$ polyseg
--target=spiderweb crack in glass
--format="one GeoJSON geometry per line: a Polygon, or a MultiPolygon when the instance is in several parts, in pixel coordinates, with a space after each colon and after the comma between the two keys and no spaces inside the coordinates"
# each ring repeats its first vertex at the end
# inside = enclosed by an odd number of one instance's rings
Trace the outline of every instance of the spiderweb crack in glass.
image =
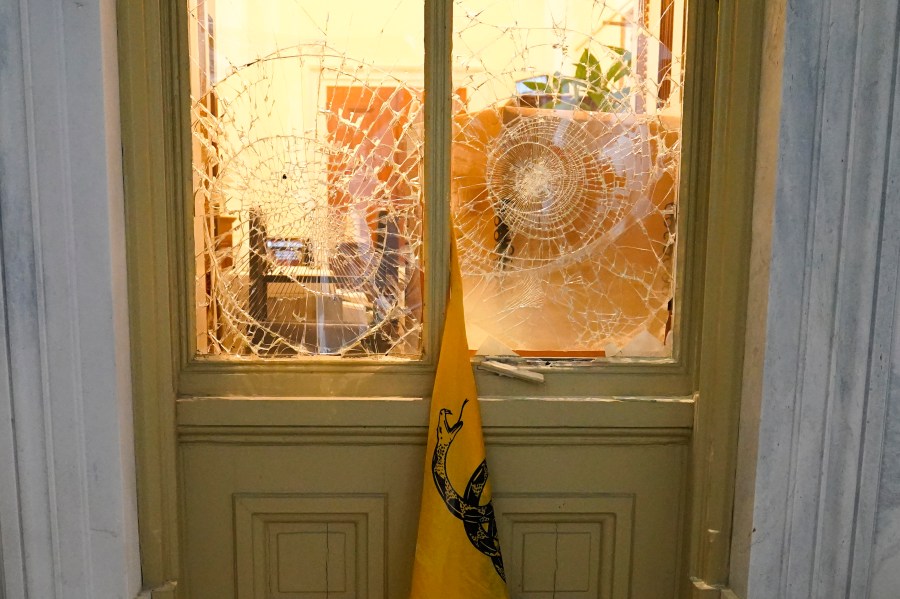
{"type": "Polygon", "coordinates": [[[417,355],[421,328],[421,285],[418,265],[421,246],[421,95],[396,78],[348,58],[325,45],[304,45],[272,53],[233,70],[193,103],[195,205],[204,242],[198,248],[198,290],[203,289],[208,312],[198,344],[207,353],[269,357],[322,354],[355,355],[417,355]],[[314,94],[315,113],[304,121],[285,88],[302,87],[305,74],[314,80],[306,91],[314,94]]]}
{"type": "Polygon", "coordinates": [[[668,342],[673,302],[674,220],[680,153],[681,88],[684,4],[673,0],[651,1],[540,2],[539,10],[528,10],[519,3],[470,0],[454,0],[454,89],[467,91],[457,101],[452,154],[452,194],[466,295],[466,312],[473,348],[490,337],[525,355],[672,355],[668,342]]]}

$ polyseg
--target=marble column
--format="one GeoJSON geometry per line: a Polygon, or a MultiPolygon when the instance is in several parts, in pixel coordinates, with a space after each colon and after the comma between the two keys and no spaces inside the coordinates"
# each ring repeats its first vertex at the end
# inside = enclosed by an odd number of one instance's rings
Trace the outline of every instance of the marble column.
{"type": "Polygon", "coordinates": [[[790,0],[770,4],[768,89],[761,111],[772,116],[761,119],[757,214],[754,220],[753,286],[766,292],[751,303],[749,324],[731,582],[734,593],[743,598],[894,598],[900,588],[900,354],[896,298],[900,249],[900,98],[897,65],[900,40],[900,4],[895,0],[790,0]]]}
{"type": "Polygon", "coordinates": [[[0,302],[0,573],[0,597],[7,599],[132,599],[141,589],[137,534],[124,241],[124,223],[114,0],[11,0],[0,2],[0,302]]]}

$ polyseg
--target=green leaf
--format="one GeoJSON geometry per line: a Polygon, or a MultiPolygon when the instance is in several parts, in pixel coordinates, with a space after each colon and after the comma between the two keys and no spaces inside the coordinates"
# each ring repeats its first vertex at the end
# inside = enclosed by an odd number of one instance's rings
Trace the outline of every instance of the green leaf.
{"type": "Polygon", "coordinates": [[[609,68],[605,69],[598,58],[592,53],[590,48],[583,49],[577,62],[573,63],[574,77],[564,77],[559,73],[549,76],[546,84],[525,83],[528,88],[555,95],[552,100],[544,103],[542,107],[547,108],[566,109],[570,107],[577,107],[587,110],[610,111],[622,108],[630,92],[630,88],[618,90],[615,84],[631,74],[632,54],[623,47],[603,45],[603,49],[613,54],[615,59],[609,68]]]}
{"type": "Polygon", "coordinates": [[[559,94],[561,90],[561,85],[560,74],[557,72],[550,76],[548,79],[547,89],[549,93],[559,94]]]}
{"type": "Polygon", "coordinates": [[[599,60],[595,57],[593,55],[589,55],[588,60],[588,70],[590,75],[592,79],[597,78],[598,74],[602,77],[602,67],[599,60]]]}
{"type": "Polygon", "coordinates": [[[549,93],[552,93],[552,89],[548,83],[536,81],[521,81],[522,85],[534,91],[549,93]]]}
{"type": "Polygon", "coordinates": [[[612,83],[618,81],[624,77],[630,70],[627,66],[621,62],[618,62],[612,65],[605,75],[607,80],[612,83]]]}
{"type": "Polygon", "coordinates": [[[590,51],[586,48],[582,53],[580,58],[578,62],[573,65],[576,67],[575,72],[575,77],[583,80],[587,80],[587,72],[588,62],[590,55],[590,51]]]}
{"type": "Polygon", "coordinates": [[[587,51],[586,63],[587,62],[583,80],[586,81],[589,87],[601,89],[607,87],[606,78],[599,60],[587,51]]]}

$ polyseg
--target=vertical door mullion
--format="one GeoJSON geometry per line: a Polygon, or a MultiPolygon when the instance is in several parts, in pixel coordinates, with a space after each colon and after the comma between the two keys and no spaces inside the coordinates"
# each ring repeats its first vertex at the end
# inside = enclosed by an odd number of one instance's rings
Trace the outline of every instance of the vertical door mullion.
{"type": "Polygon", "coordinates": [[[425,133],[424,150],[425,228],[424,232],[425,246],[424,264],[426,281],[424,328],[424,345],[425,359],[431,361],[437,356],[449,282],[450,214],[450,183],[451,105],[452,83],[451,72],[452,0],[425,0],[425,133]]]}

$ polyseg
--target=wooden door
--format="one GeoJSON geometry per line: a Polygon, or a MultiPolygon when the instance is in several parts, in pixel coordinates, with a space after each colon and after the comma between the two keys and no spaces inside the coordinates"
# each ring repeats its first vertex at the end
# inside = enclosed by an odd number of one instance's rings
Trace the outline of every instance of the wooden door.
{"type": "MultiPolygon", "coordinates": [[[[298,400],[187,399],[179,401],[179,452],[183,518],[184,594],[191,598],[287,599],[320,597],[403,598],[408,592],[423,468],[427,398],[298,400]]],[[[575,598],[675,597],[681,565],[692,401],[688,398],[678,400],[526,399],[522,397],[541,388],[512,391],[509,383],[502,398],[483,398],[489,461],[494,482],[498,520],[512,597],[525,599],[559,596],[575,598]]],[[[414,156],[396,155],[412,96],[406,88],[346,86],[327,88],[328,136],[342,152],[333,152],[328,163],[328,181],[354,176],[354,168],[374,174],[369,185],[398,193],[395,202],[409,196],[389,181],[404,178],[397,168],[418,169],[414,156]]],[[[329,192],[328,203],[337,206],[353,203],[353,197],[329,192]]],[[[374,242],[378,222],[367,223],[374,242]]]]}
{"type": "MultiPolygon", "coordinates": [[[[190,195],[175,182],[188,180],[178,158],[183,124],[171,113],[169,93],[188,101],[169,60],[178,44],[159,33],[183,18],[170,6],[160,14],[122,5],[120,21],[129,43],[121,45],[129,220],[129,246],[144,576],[155,598],[360,597],[404,598],[408,590],[424,465],[428,397],[433,365],[364,365],[357,369],[323,362],[299,367],[281,361],[201,360],[190,343],[193,277],[185,274],[184,237],[191,234],[181,201],[190,195]],[[151,131],[161,114],[167,117],[162,134],[151,131]]],[[[513,598],[578,597],[646,598],[688,596],[688,572],[714,582],[723,572],[719,549],[728,538],[730,421],[734,420],[735,377],[720,373],[739,371],[739,275],[714,277],[704,318],[716,324],[701,330],[700,301],[704,272],[726,272],[728,257],[741,256],[748,242],[739,223],[723,218],[724,225],[708,236],[719,244],[704,267],[704,234],[682,267],[691,282],[684,287],[683,344],[672,361],[613,364],[595,370],[548,369],[544,387],[477,372],[501,538],[513,598]],[[711,352],[700,362],[696,345],[702,332],[711,352]],[[721,428],[694,430],[712,418],[721,428]]],[[[693,13],[698,52],[714,47],[716,20],[708,10],[693,13]]],[[[439,3],[429,2],[432,43],[450,50],[439,3]]],[[[710,116],[696,117],[695,144],[711,144],[710,116]]],[[[705,212],[696,205],[685,215],[698,217],[694,225],[679,224],[679,232],[702,230],[705,212]]],[[[437,155],[448,158],[452,139],[445,123],[437,155]]],[[[453,111],[449,97],[436,110],[449,121],[453,111]]],[[[424,302],[440,296],[441,282],[434,280],[424,302]]],[[[694,82],[698,89],[712,89],[711,74],[694,82]]],[[[751,132],[737,128],[729,140],[753,138],[751,132]]],[[[709,169],[725,171],[724,158],[716,158],[709,169]]],[[[438,165],[429,173],[449,186],[438,165]]],[[[704,198],[704,177],[691,188],[704,198]]],[[[702,114],[711,99],[693,106],[702,114]]],[[[720,127],[738,127],[724,116],[720,127]]],[[[749,194],[734,192],[746,204],[749,194]]],[[[333,91],[350,97],[357,91],[333,91]]],[[[712,213],[731,214],[719,206],[712,213]]]]}

